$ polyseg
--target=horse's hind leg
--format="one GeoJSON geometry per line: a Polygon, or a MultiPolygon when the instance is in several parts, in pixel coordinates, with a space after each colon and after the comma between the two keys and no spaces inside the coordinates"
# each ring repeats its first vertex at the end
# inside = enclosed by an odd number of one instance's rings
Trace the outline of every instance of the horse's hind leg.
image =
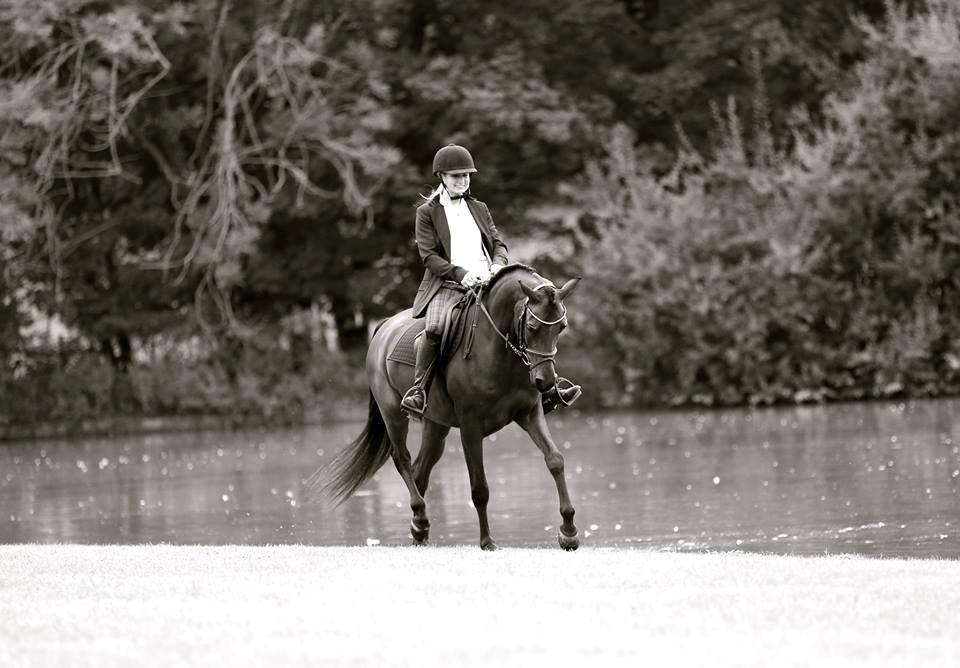
{"type": "Polygon", "coordinates": [[[442,456],[445,445],[445,440],[451,427],[428,420],[424,420],[421,447],[414,462],[414,478],[421,495],[426,494],[430,476],[433,468],[442,456]]]}
{"type": "Polygon", "coordinates": [[[384,416],[387,430],[391,443],[391,456],[400,475],[407,487],[410,497],[410,505],[413,515],[411,522],[411,535],[418,544],[424,543],[429,535],[429,521],[426,514],[425,501],[415,482],[410,453],[406,443],[409,423],[406,417],[399,413],[390,417],[384,416]]]}

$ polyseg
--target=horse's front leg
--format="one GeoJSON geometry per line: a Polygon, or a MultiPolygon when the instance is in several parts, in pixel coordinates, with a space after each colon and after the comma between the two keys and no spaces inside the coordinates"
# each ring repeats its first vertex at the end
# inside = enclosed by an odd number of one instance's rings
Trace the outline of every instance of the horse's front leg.
{"type": "Polygon", "coordinates": [[[555,444],[550,434],[540,402],[537,402],[536,406],[522,418],[517,420],[517,424],[526,431],[543,454],[547,468],[553,477],[557,488],[562,522],[558,535],[558,541],[561,547],[566,550],[576,550],[580,544],[579,533],[573,521],[575,510],[570,499],[565,478],[564,467],[564,457],[555,444]]]}
{"type": "Polygon", "coordinates": [[[499,549],[495,541],[491,538],[490,533],[487,514],[487,506],[489,499],[489,488],[485,475],[483,457],[483,433],[478,425],[462,424],[461,429],[461,438],[471,486],[471,497],[478,516],[480,532],[480,545],[483,550],[492,551],[499,549]]]}

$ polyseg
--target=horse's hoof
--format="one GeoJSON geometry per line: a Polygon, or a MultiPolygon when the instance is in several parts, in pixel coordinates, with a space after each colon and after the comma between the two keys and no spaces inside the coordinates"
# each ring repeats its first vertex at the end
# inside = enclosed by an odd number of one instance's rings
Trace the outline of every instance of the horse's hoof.
{"type": "Polygon", "coordinates": [[[428,539],[430,529],[429,524],[422,528],[418,528],[416,524],[411,521],[410,532],[411,537],[417,545],[425,545],[428,539]]]}
{"type": "Polygon", "coordinates": [[[485,551],[496,551],[500,549],[496,542],[491,539],[481,543],[481,549],[485,551]]]}
{"type": "Polygon", "coordinates": [[[570,536],[565,536],[561,530],[558,534],[558,542],[561,548],[567,551],[575,551],[580,545],[579,532],[574,533],[574,535],[570,536]]]}

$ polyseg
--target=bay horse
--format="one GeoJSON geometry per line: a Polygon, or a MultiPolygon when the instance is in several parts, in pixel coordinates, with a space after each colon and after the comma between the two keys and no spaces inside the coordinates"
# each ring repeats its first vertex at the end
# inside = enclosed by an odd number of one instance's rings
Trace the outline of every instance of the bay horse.
{"type": "Polygon", "coordinates": [[[410,308],[393,316],[380,325],[367,348],[366,367],[369,384],[369,406],[367,422],[361,434],[306,482],[311,493],[326,493],[341,504],[391,457],[409,492],[412,513],[411,535],[417,545],[427,542],[430,526],[424,499],[432,469],[440,459],[450,427],[459,427],[470,482],[472,500],[478,516],[481,549],[499,549],[490,532],[487,514],[489,491],[483,463],[483,438],[514,422],[527,432],[541,452],[557,487],[562,523],[558,532],[558,542],[565,551],[578,549],[580,542],[564,474],[564,459],[549,432],[541,403],[541,392],[551,389],[558,380],[555,364],[558,337],[567,324],[565,300],[581,279],[571,279],[559,288],[526,265],[512,264],[502,269],[478,292],[464,314],[468,327],[461,344],[438,369],[429,388],[420,450],[414,462],[407,447],[408,417],[400,406],[401,398],[413,381],[413,367],[388,360],[395,343],[413,321],[410,308]]]}

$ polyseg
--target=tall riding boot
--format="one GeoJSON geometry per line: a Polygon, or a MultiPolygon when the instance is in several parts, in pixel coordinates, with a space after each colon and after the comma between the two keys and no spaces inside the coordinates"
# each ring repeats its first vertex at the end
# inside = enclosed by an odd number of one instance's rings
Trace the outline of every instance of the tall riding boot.
{"type": "Polygon", "coordinates": [[[425,331],[421,339],[416,359],[414,383],[404,396],[401,402],[401,408],[417,415],[422,415],[426,405],[426,394],[432,374],[440,341],[439,335],[425,331]]]}

